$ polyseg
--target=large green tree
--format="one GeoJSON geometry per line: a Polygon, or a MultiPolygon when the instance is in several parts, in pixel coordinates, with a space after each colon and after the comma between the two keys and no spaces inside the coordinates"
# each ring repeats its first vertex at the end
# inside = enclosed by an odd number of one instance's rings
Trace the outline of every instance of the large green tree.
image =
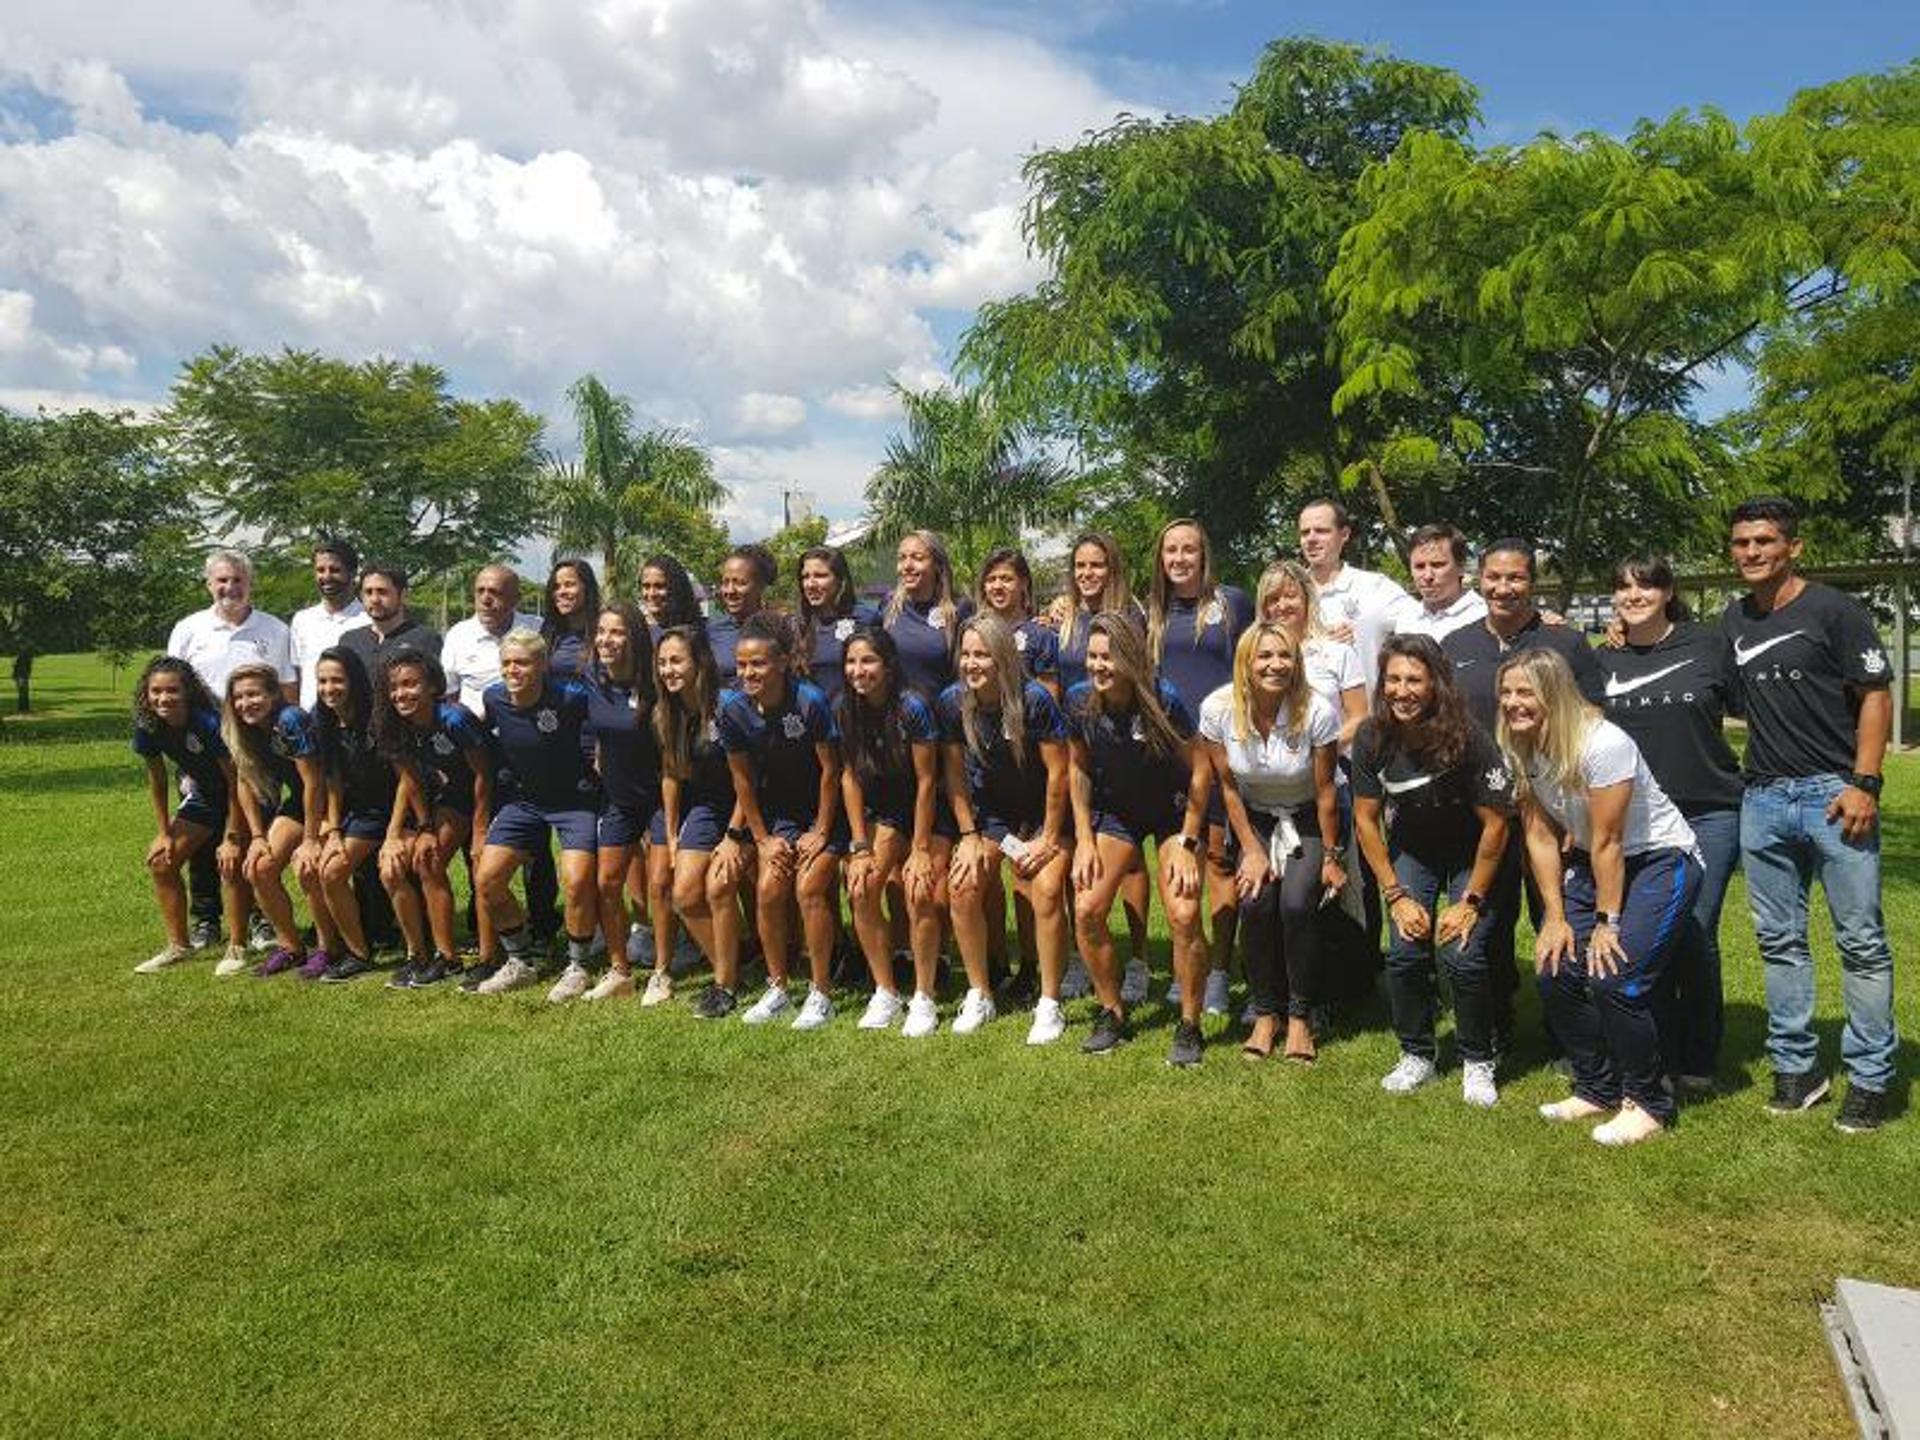
{"type": "Polygon", "coordinates": [[[597,556],[609,592],[632,593],[645,555],[657,551],[677,554],[698,574],[711,574],[716,542],[723,551],[725,536],[711,512],[728,494],[715,477],[711,454],[682,430],[637,426],[631,401],[609,390],[595,375],[587,374],[567,391],[576,421],[579,458],[549,461],[542,494],[554,521],[554,540],[558,549],[597,556]]]}
{"type": "Polygon", "coordinates": [[[160,461],[153,428],[124,413],[83,412],[27,417],[0,411],[0,650],[28,645],[38,651],[100,647],[118,653],[163,642],[168,625],[196,602],[198,572],[189,538],[197,525],[185,484],[160,461]]]}
{"type": "Polygon", "coordinates": [[[1055,456],[1033,445],[1027,428],[1010,420],[982,391],[940,388],[917,391],[894,385],[906,421],[905,430],[890,437],[885,458],[870,477],[865,494],[874,545],[890,545],[910,529],[927,528],[945,535],[962,578],[970,576],[993,546],[1009,543],[1025,529],[1066,524],[1073,518],[1080,499],[1072,474],[1055,456]]]}
{"type": "Polygon", "coordinates": [[[220,345],[184,364],[164,418],[168,452],[199,492],[211,501],[221,527],[257,534],[264,549],[297,560],[317,535],[343,535],[367,553],[402,564],[421,577],[442,576],[511,554],[535,528],[542,457],[540,420],[512,399],[467,400],[451,394],[445,373],[433,365],[376,359],[355,363],[297,350],[258,356],[220,345]]]}
{"type": "Polygon", "coordinates": [[[1340,381],[1324,282],[1344,233],[1361,212],[1358,182],[1412,132],[1462,138],[1477,116],[1476,90],[1456,74],[1349,45],[1295,37],[1271,44],[1226,114],[1206,119],[1125,117],[1076,146],[1038,153],[1027,163],[1026,237],[1051,270],[1034,293],[984,307],[962,345],[962,359],[1002,408],[1068,443],[1128,516],[1149,496],[1157,513],[1192,513],[1206,522],[1220,548],[1247,564],[1265,555],[1284,512],[1308,494],[1333,489],[1362,450],[1330,405],[1340,381]]]}

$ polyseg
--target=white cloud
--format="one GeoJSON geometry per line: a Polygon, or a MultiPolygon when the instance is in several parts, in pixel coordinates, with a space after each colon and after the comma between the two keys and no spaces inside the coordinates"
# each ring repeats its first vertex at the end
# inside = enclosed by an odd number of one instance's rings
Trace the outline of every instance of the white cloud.
{"type": "Polygon", "coordinates": [[[1037,42],[906,10],[877,18],[790,0],[274,0],[210,0],[188,7],[123,6],[99,0],[11,0],[0,46],[0,89],[28,87],[63,118],[38,134],[21,111],[0,124],[0,388],[145,399],[161,394],[179,361],[214,342],[434,359],[469,390],[510,393],[557,419],[566,384],[591,369],[655,419],[724,443],[747,529],[778,513],[783,482],[812,490],[829,515],[852,509],[895,413],[887,380],[922,385],[944,378],[948,360],[928,319],[1028,285],[1038,273],[1020,238],[1020,158],[1035,145],[1068,143],[1124,106],[1081,69],[1037,42]],[[839,417],[830,437],[809,424],[816,412],[839,417]],[[215,122],[176,125],[176,110],[215,122]]]}

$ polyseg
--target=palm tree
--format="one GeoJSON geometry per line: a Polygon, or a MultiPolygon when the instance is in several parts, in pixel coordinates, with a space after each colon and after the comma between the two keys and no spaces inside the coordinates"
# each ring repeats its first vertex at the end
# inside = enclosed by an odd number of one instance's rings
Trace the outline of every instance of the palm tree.
{"type": "Polygon", "coordinates": [[[893,388],[906,418],[906,432],[889,437],[886,458],[870,477],[865,494],[874,543],[886,546],[911,529],[927,528],[944,534],[961,574],[970,574],[991,548],[1016,541],[1024,528],[1065,524],[1073,518],[1080,497],[1073,474],[1056,457],[1027,451],[1031,436],[1025,427],[1002,420],[982,391],[944,388],[914,391],[895,382],[893,388]]]}
{"type": "Polygon", "coordinates": [[[608,594],[632,591],[645,553],[656,549],[679,550],[688,538],[713,531],[711,512],[728,494],[714,476],[711,454],[685,431],[667,427],[636,429],[631,401],[610,391],[595,375],[587,374],[566,392],[575,416],[580,455],[576,461],[549,457],[545,483],[547,503],[556,520],[553,538],[558,551],[597,554],[608,594]]]}

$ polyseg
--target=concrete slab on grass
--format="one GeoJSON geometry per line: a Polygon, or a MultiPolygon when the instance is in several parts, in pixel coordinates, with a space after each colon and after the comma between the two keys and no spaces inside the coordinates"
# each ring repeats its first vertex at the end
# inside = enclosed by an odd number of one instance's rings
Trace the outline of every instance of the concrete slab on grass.
{"type": "Polygon", "coordinates": [[[1839,1278],[1833,1303],[1822,1307],[1830,1339],[1861,1434],[1873,1440],[1920,1440],[1920,1292],[1849,1278],[1839,1278]]]}

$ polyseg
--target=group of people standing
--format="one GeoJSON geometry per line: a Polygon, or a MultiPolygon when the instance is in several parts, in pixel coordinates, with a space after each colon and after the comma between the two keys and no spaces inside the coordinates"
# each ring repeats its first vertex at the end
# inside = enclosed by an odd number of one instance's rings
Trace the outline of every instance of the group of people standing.
{"type": "Polygon", "coordinates": [[[1172,939],[1170,1063],[1201,1063],[1204,1013],[1226,1014],[1232,959],[1245,969],[1244,1054],[1313,1063],[1334,1001],[1367,986],[1381,963],[1401,1055],[1381,1086],[1404,1095],[1438,1078],[1437,1013],[1450,992],[1465,1103],[1492,1107],[1514,1032],[1516,922],[1529,909],[1549,1047],[1567,1061],[1573,1093],[1541,1111],[1616,1146],[1660,1133],[1683,1095],[1713,1089],[1722,1037],[1719,921],[1731,870],[1744,862],[1766,981],[1774,1112],[1798,1113],[1829,1094],[1814,1035],[1807,896],[1816,877],[1826,890],[1845,979],[1843,1130],[1871,1130],[1885,1118],[1894,1071],[1892,964],[1879,904],[1877,796],[1890,716],[1887,658],[1864,606],[1798,574],[1797,512],[1768,498],[1733,512],[1730,551],[1747,589],[1716,624],[1689,618],[1663,559],[1631,557],[1614,573],[1615,626],[1599,647],[1535,605],[1533,549],[1518,539],[1483,546],[1470,588],[1466,540],[1450,526],[1423,526],[1407,550],[1416,593],[1343,561],[1352,527],[1337,501],[1314,501],[1299,516],[1300,557],[1269,565],[1251,595],[1219,579],[1204,527],[1176,519],[1159,532],[1139,596],[1110,536],[1076,537],[1062,594],[1043,603],[1019,549],[993,551],[968,591],[935,533],[903,536],[884,603],[862,601],[841,552],[823,545],[800,557],[792,613],[768,606],[776,565],[764,546],[737,546],[720,567],[710,616],[677,559],[653,556],[632,600],[603,595],[587,561],[556,561],[538,615],[522,613],[514,571],[491,565],[475,579],[472,614],[440,637],[407,611],[407,576],[328,542],[314,552],[319,601],[286,625],[252,608],[246,559],[224,550],[207,563],[211,607],[183,620],[136,686],[134,748],[146,759],[157,830],[147,858],[169,939],[141,972],[169,969],[226,930],[217,973],[349,981],[370,972],[384,932],[406,951],[387,984],[500,993],[537,984],[550,936],[566,953],[549,999],[668,1001],[688,936],[712,976],[692,1001],[695,1015],[815,1029],[835,1017],[836,962],[857,955],[871,989],[858,1026],[932,1035],[949,941],[965,979],[947,1026],[963,1036],[1030,1000],[1029,1045],[1056,1042],[1068,1027],[1063,1001],[1092,991],[1091,1055],[1121,1046],[1148,991],[1147,916],[1156,896],[1172,939]],[[454,872],[469,870],[476,963],[461,962],[454,872]],[[308,945],[283,877],[292,869],[313,926],[308,945]],[[1721,733],[1729,714],[1749,727],[1744,764],[1721,733]],[[747,1004],[741,976],[756,955],[767,982],[747,1004]],[[271,931],[260,962],[248,955],[249,927],[271,931]]]}

